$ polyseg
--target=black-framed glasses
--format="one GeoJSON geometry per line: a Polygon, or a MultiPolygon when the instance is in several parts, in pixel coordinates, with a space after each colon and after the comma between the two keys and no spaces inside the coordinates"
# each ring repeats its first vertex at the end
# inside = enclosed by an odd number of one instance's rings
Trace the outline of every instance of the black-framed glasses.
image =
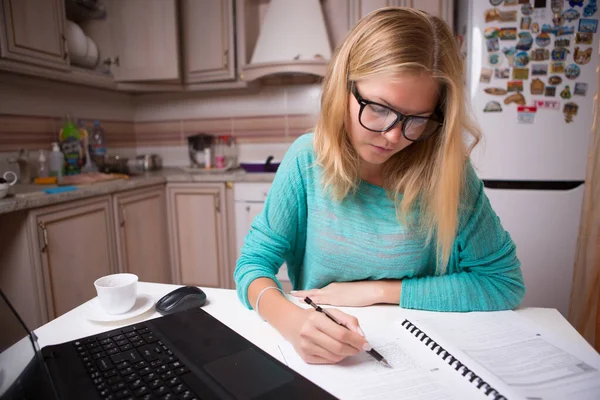
{"type": "Polygon", "coordinates": [[[360,106],[358,118],[360,123],[365,129],[375,132],[384,133],[389,131],[400,122],[402,122],[402,134],[408,141],[422,141],[427,139],[438,133],[443,125],[443,116],[439,107],[431,117],[425,117],[409,115],[405,115],[386,106],[375,102],[364,99],[358,92],[356,85],[352,84],[352,93],[356,99],[360,106]]]}

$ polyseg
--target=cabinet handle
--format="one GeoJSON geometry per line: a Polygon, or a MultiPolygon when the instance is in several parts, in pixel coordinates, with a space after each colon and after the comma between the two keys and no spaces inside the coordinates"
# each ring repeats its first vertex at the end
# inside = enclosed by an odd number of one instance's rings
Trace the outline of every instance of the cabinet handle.
{"type": "Polygon", "coordinates": [[[46,251],[48,247],[48,239],[47,230],[45,225],[43,221],[39,221],[38,224],[39,228],[43,229],[42,230],[43,238],[43,247],[39,250],[43,253],[46,252],[46,251]]]}
{"type": "Polygon", "coordinates": [[[217,213],[220,213],[221,211],[221,203],[220,194],[216,194],[215,203],[215,209],[217,213]]]}
{"type": "Polygon", "coordinates": [[[120,63],[118,55],[117,57],[111,58],[109,58],[111,57],[104,59],[103,64],[109,67],[114,66],[112,65],[119,67],[120,63]]]}
{"type": "Polygon", "coordinates": [[[223,62],[224,68],[228,68],[228,55],[229,51],[230,50],[226,49],[223,54],[223,62]]]}
{"type": "Polygon", "coordinates": [[[120,226],[123,227],[125,226],[126,220],[126,211],[127,210],[123,209],[121,211],[121,217],[120,226]]]}
{"type": "Polygon", "coordinates": [[[246,209],[247,212],[250,212],[250,206],[247,206],[246,209]]]}
{"type": "Polygon", "coordinates": [[[63,59],[66,60],[67,60],[68,54],[68,46],[66,38],[63,34],[62,36],[64,52],[63,59]]]}

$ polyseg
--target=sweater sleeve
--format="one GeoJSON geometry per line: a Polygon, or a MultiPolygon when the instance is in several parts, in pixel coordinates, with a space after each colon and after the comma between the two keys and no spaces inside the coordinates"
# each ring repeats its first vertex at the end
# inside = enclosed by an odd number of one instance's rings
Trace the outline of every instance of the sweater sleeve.
{"type": "Polygon", "coordinates": [[[298,139],[291,145],[279,167],[261,213],[256,216],[246,237],[234,272],[234,278],[239,299],[248,308],[254,307],[249,303],[247,294],[249,285],[257,278],[265,277],[273,280],[281,289],[281,284],[275,276],[284,261],[288,260],[288,271],[293,268],[293,255],[297,250],[302,235],[299,234],[306,225],[306,193],[302,172],[312,145],[311,135],[304,135],[298,139]]]}
{"type": "Polygon", "coordinates": [[[492,311],[516,308],[521,302],[525,293],[525,287],[519,261],[516,254],[516,247],[510,236],[503,228],[498,217],[493,210],[483,188],[483,183],[476,175],[470,163],[467,168],[466,187],[466,201],[459,218],[459,229],[455,240],[446,275],[418,277],[403,280],[400,305],[405,308],[410,308],[437,311],[454,311],[458,312],[479,311],[492,311]]]}

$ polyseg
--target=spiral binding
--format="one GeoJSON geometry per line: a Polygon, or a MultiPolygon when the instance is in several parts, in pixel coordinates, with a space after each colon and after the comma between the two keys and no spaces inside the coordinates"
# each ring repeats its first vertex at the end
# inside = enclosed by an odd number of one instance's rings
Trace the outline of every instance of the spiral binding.
{"type": "Polygon", "coordinates": [[[402,326],[422,342],[426,346],[433,351],[457,371],[459,372],[472,383],[487,396],[493,396],[494,400],[509,400],[499,392],[461,362],[450,353],[442,347],[434,340],[407,319],[402,322],[402,326]]]}

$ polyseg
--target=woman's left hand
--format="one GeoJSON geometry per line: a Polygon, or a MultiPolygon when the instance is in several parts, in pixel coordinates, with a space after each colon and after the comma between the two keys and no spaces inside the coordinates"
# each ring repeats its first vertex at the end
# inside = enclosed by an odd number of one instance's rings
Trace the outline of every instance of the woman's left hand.
{"type": "Polygon", "coordinates": [[[379,303],[387,303],[398,304],[400,299],[401,281],[366,281],[344,282],[334,282],[320,289],[301,290],[289,292],[294,296],[300,298],[309,297],[315,303],[320,304],[338,306],[367,306],[379,303]]]}

